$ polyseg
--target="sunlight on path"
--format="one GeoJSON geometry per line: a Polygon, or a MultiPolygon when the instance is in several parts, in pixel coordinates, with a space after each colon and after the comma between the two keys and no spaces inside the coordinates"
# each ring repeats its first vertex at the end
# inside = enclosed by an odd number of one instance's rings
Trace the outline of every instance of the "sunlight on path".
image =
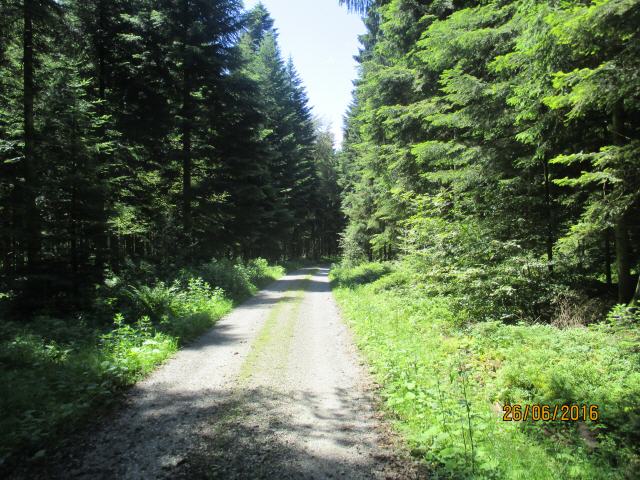
{"type": "Polygon", "coordinates": [[[222,478],[227,479],[288,478],[418,478],[412,464],[398,459],[389,443],[387,434],[374,410],[367,377],[363,371],[348,330],[341,320],[329,286],[327,268],[301,270],[276,282],[220,321],[215,328],[184,350],[130,392],[125,407],[94,432],[87,432],[81,451],[65,452],[58,465],[49,473],[48,478],[222,478]]]}

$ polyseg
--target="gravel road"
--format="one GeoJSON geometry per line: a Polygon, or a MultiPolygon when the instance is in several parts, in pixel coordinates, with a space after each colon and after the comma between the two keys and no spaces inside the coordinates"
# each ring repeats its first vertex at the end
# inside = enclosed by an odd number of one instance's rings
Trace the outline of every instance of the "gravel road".
{"type": "Polygon", "coordinates": [[[375,402],[370,380],[354,347],[348,329],[342,322],[329,287],[327,268],[303,269],[279,280],[236,309],[196,342],[185,348],[153,374],[130,391],[124,405],[83,437],[82,443],[72,451],[62,453],[57,465],[49,465],[43,478],[112,479],[193,478],[246,479],[317,479],[334,478],[357,479],[403,479],[424,478],[424,474],[416,464],[398,452],[397,442],[375,409],[375,402]]]}

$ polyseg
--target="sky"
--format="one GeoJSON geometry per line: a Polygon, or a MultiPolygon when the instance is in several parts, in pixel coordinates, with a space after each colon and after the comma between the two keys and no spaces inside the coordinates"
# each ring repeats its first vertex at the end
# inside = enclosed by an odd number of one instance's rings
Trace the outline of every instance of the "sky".
{"type": "MultiPolygon", "coordinates": [[[[339,5],[338,0],[262,0],[275,22],[275,26],[279,34],[279,43],[285,60],[291,56],[306,88],[315,115],[326,124],[330,124],[336,138],[337,146],[342,142],[343,117],[351,101],[352,81],[357,77],[357,63],[352,57],[358,53],[359,44],[358,36],[364,32],[365,28],[359,16],[348,12],[346,7],[339,5]]],[[[259,0],[245,0],[245,7],[250,8],[257,4],[259,0]]]]}

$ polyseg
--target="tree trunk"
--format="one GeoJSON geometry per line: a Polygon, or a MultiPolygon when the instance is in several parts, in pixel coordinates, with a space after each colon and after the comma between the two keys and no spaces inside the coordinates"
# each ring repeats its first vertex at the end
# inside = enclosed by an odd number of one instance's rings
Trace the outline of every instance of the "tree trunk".
{"type": "Polygon", "coordinates": [[[631,307],[639,307],[640,305],[640,275],[639,277],[636,286],[635,292],[630,304],[631,307]]]}
{"type": "Polygon", "coordinates": [[[16,274],[24,269],[24,253],[23,246],[21,243],[22,239],[23,225],[22,207],[24,200],[23,190],[16,185],[11,200],[12,223],[11,244],[12,272],[16,274]]]}
{"type": "Polygon", "coordinates": [[[70,225],[70,235],[71,239],[70,254],[72,277],[72,289],[74,296],[74,301],[76,300],[79,289],[78,279],[79,269],[79,258],[78,245],[79,241],[78,214],[78,195],[76,182],[74,181],[71,192],[70,225]]]}
{"type": "Polygon", "coordinates": [[[24,185],[23,189],[24,215],[24,241],[26,245],[27,263],[29,270],[33,270],[39,261],[41,247],[40,236],[40,225],[36,202],[36,195],[37,189],[35,185],[36,175],[34,174],[35,160],[34,100],[34,59],[33,36],[33,24],[34,4],[33,0],[25,0],[23,10],[24,21],[23,44],[23,64],[24,96],[23,100],[24,112],[24,152],[23,167],[24,185]]]}
{"type": "Polygon", "coordinates": [[[611,232],[608,227],[605,231],[605,270],[607,288],[612,286],[612,280],[611,257],[611,232]]]}
{"type": "Polygon", "coordinates": [[[191,75],[187,48],[189,36],[188,32],[190,23],[189,6],[189,0],[183,0],[183,57],[182,59],[183,63],[182,122],[183,190],[183,227],[186,237],[190,239],[192,228],[192,214],[191,210],[192,192],[192,121],[191,117],[192,113],[191,104],[191,75]]]}
{"type": "MultiPolygon", "coordinates": [[[[99,174],[98,175],[99,182],[98,203],[98,215],[96,237],[96,266],[99,271],[101,278],[107,262],[108,240],[106,202],[106,182],[104,176],[106,159],[103,153],[99,152],[97,157],[99,174]]],[[[106,141],[106,128],[103,122],[103,118],[106,112],[105,106],[106,98],[106,88],[105,33],[106,29],[105,22],[105,0],[100,0],[98,4],[98,29],[96,50],[97,60],[96,64],[97,68],[96,74],[98,83],[98,114],[101,118],[99,134],[100,139],[104,142],[106,141]]]]}
{"type": "Polygon", "coordinates": [[[552,273],[554,269],[553,266],[553,214],[551,202],[550,177],[549,166],[549,161],[545,158],[543,162],[545,196],[545,204],[547,211],[547,222],[546,249],[548,264],[548,270],[552,273]]]}
{"type": "MultiPolygon", "coordinates": [[[[634,290],[633,279],[631,275],[631,260],[629,235],[627,223],[626,214],[622,213],[616,221],[614,232],[616,252],[616,261],[618,276],[618,299],[620,303],[627,303],[632,299],[634,290]]],[[[623,131],[623,107],[621,102],[617,102],[613,109],[612,116],[612,139],[614,145],[622,145],[623,131]]]]}
{"type": "Polygon", "coordinates": [[[185,120],[182,133],[183,137],[182,141],[183,155],[183,225],[184,231],[187,236],[190,236],[192,228],[192,214],[191,209],[192,187],[192,160],[191,151],[192,147],[190,122],[185,120]]]}
{"type": "Polygon", "coordinates": [[[634,290],[633,278],[631,275],[631,266],[630,245],[627,225],[625,216],[623,214],[616,224],[614,229],[616,248],[616,261],[618,276],[618,299],[620,303],[628,303],[632,298],[634,290]]]}

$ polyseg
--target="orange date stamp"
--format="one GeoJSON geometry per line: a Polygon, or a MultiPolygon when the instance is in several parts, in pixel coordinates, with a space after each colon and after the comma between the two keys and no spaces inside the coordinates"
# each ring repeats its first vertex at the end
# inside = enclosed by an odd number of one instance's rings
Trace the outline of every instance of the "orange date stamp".
{"type": "Polygon", "coordinates": [[[585,404],[579,405],[559,405],[537,404],[531,405],[527,404],[523,405],[517,404],[506,404],[502,406],[503,412],[503,421],[512,421],[516,422],[523,421],[559,421],[566,422],[589,421],[598,421],[600,417],[600,410],[598,405],[589,405],[585,404]]]}

